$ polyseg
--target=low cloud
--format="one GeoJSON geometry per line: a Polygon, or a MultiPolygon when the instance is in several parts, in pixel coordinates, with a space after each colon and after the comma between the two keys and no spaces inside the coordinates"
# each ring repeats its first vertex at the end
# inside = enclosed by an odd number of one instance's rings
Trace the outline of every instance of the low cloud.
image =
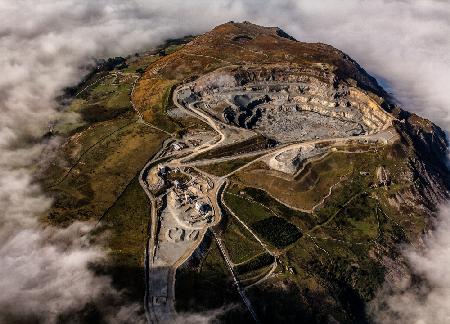
{"type": "MultiPolygon", "coordinates": [[[[40,224],[38,219],[52,203],[34,183],[30,166],[38,159],[45,146],[34,142],[45,132],[48,122],[57,116],[55,99],[64,87],[75,84],[86,71],[82,67],[91,64],[94,58],[126,54],[161,43],[165,39],[204,32],[216,25],[231,20],[239,21],[246,20],[265,25],[280,26],[299,40],[325,42],[344,50],[372,73],[383,78],[407,110],[418,112],[450,131],[449,103],[450,65],[450,5],[447,1],[359,0],[287,1],[227,0],[186,2],[179,0],[170,1],[140,0],[131,1],[109,0],[14,1],[0,0],[0,65],[2,69],[0,80],[0,240],[0,321],[11,315],[38,316],[46,322],[55,319],[59,313],[82,307],[84,303],[111,289],[109,278],[94,276],[87,265],[104,258],[103,252],[86,240],[89,224],[77,223],[63,230],[40,224]]],[[[443,208],[441,223],[421,254],[406,252],[414,269],[429,281],[429,289],[422,292],[421,298],[411,289],[387,299],[392,310],[399,310],[403,296],[409,296],[415,306],[411,313],[435,314],[434,321],[447,319],[450,313],[449,282],[445,267],[450,243],[445,237],[450,231],[448,224],[448,208],[443,208]]],[[[133,305],[110,315],[118,321],[133,313],[133,305]]],[[[426,323],[431,317],[414,317],[426,323]]],[[[410,311],[398,311],[404,316],[410,311]]],[[[413,317],[401,317],[404,322],[413,317]]]]}
{"type": "Polygon", "coordinates": [[[443,206],[440,211],[440,216],[438,225],[434,231],[429,233],[425,240],[425,248],[419,251],[409,248],[404,249],[404,254],[418,279],[413,277],[405,277],[404,282],[394,287],[387,283],[377,298],[372,304],[371,313],[379,323],[414,323],[418,324],[435,323],[450,323],[450,274],[449,270],[450,264],[450,206],[443,206]]]}
{"type": "MultiPolygon", "coordinates": [[[[7,235],[7,239],[1,246],[0,251],[1,269],[3,274],[0,278],[0,285],[2,292],[0,299],[1,310],[0,321],[6,323],[7,317],[23,318],[31,318],[36,314],[41,314],[43,320],[50,322],[54,321],[58,315],[65,311],[82,309],[85,304],[94,300],[110,286],[110,279],[106,277],[94,277],[88,271],[88,264],[93,261],[100,261],[103,257],[103,253],[97,248],[90,246],[85,238],[91,226],[81,223],[75,223],[63,230],[57,230],[50,228],[40,228],[29,224],[22,231],[14,230],[13,235],[7,235]]],[[[2,232],[2,237],[6,234],[2,232]]]]}

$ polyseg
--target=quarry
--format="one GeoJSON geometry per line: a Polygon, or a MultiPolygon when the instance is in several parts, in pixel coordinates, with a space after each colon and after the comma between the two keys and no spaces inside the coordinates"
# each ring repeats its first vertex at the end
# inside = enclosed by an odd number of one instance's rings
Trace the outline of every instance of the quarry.
{"type": "MultiPolygon", "coordinates": [[[[392,117],[387,113],[371,98],[350,85],[342,84],[330,84],[312,76],[304,76],[309,71],[283,66],[274,66],[263,69],[249,68],[235,71],[224,69],[199,78],[189,89],[185,89],[180,96],[180,100],[187,104],[198,102],[198,107],[225,123],[257,132],[282,143],[325,138],[337,138],[375,133],[385,129],[392,125],[392,117]]],[[[325,71],[320,77],[328,77],[325,71]]]]}

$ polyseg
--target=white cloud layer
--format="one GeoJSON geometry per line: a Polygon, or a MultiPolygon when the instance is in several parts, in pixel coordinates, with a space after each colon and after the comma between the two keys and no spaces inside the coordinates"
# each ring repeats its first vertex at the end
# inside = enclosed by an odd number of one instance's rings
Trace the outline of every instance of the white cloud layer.
{"type": "Polygon", "coordinates": [[[408,247],[403,253],[410,262],[415,274],[426,280],[418,283],[408,277],[396,287],[386,285],[372,305],[370,311],[378,323],[392,324],[397,323],[430,324],[441,324],[450,323],[450,274],[449,270],[450,264],[450,206],[443,206],[440,213],[440,221],[437,227],[425,240],[425,247],[421,252],[408,247]]]}
{"type": "MultiPolygon", "coordinates": [[[[77,307],[109,287],[109,278],[95,277],[87,268],[87,264],[102,257],[102,252],[84,240],[82,234],[89,225],[77,223],[63,231],[39,224],[36,218],[52,204],[33,183],[29,166],[39,157],[42,146],[29,140],[44,133],[48,120],[54,118],[56,105],[54,99],[64,87],[76,83],[84,72],[79,68],[96,57],[120,55],[160,43],[165,39],[203,32],[222,22],[248,20],[265,25],[280,26],[299,40],[325,42],[344,50],[371,72],[384,79],[396,96],[404,103],[407,110],[418,112],[450,131],[449,103],[450,65],[450,5],[448,1],[430,0],[407,1],[403,0],[306,0],[266,0],[165,1],[145,0],[124,1],[116,0],[40,0],[0,0],[0,205],[0,317],[9,312],[18,312],[25,316],[37,314],[50,321],[59,313],[77,307]]],[[[422,323],[447,323],[450,312],[450,282],[445,267],[449,262],[450,241],[443,238],[450,235],[447,209],[442,215],[442,225],[429,240],[424,254],[409,254],[415,268],[429,280],[432,288],[424,300],[415,300],[414,295],[408,300],[421,314],[422,323]]],[[[408,309],[393,305],[408,323],[408,309]]]]}

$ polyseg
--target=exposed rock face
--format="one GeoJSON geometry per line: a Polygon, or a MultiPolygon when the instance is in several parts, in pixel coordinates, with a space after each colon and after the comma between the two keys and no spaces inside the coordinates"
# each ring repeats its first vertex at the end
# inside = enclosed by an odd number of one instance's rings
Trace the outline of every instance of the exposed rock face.
{"type": "Polygon", "coordinates": [[[417,186],[417,190],[413,195],[415,201],[420,201],[422,206],[431,211],[435,211],[438,205],[450,197],[450,179],[448,169],[446,163],[448,151],[448,140],[443,130],[432,122],[416,115],[403,110],[397,106],[389,105],[391,113],[396,117],[395,125],[399,133],[402,137],[402,141],[413,147],[416,156],[409,161],[410,165],[410,176],[416,180],[417,186]]]}
{"type": "Polygon", "coordinates": [[[300,147],[283,151],[282,152],[271,157],[268,163],[271,168],[278,171],[293,175],[296,173],[303,162],[311,158],[321,154],[325,152],[325,150],[316,147],[313,145],[306,144],[300,147]]]}
{"type": "Polygon", "coordinates": [[[271,64],[267,66],[236,67],[220,69],[199,78],[192,89],[192,97],[205,103],[205,109],[224,121],[240,127],[258,130],[269,137],[281,142],[297,140],[331,137],[345,137],[351,135],[372,134],[388,128],[395,118],[379,105],[383,98],[377,98],[378,102],[362,90],[352,86],[350,82],[339,80],[330,67],[316,64],[312,67],[305,68],[295,65],[271,64]]]}

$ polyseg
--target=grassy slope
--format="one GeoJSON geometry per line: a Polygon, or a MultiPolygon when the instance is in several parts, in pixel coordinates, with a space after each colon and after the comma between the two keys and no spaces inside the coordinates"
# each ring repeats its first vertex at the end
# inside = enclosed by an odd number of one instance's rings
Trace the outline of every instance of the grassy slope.
{"type": "MultiPolygon", "coordinates": [[[[56,180],[57,185],[50,189],[56,198],[54,207],[50,213],[49,218],[53,223],[66,224],[76,219],[86,220],[91,219],[99,219],[103,214],[114,202],[135,175],[145,164],[150,157],[157,152],[165,136],[154,132],[143,124],[138,123],[133,118],[124,122],[116,120],[111,124],[119,124],[111,129],[111,135],[99,142],[88,151],[81,149],[75,160],[73,169],[65,170],[64,175],[56,180]],[[121,129],[123,124],[128,125],[121,129]]],[[[81,147],[91,147],[89,140],[90,136],[87,136],[87,143],[82,143],[81,147]]]]}
{"type": "Polygon", "coordinates": [[[241,224],[237,220],[231,219],[230,220],[223,237],[226,243],[226,247],[229,253],[232,262],[237,264],[245,261],[265,251],[261,246],[241,224]]]}
{"type": "Polygon", "coordinates": [[[178,269],[176,276],[176,280],[175,293],[177,297],[176,308],[178,312],[202,312],[210,310],[215,310],[221,313],[218,320],[229,323],[246,323],[251,322],[250,316],[247,312],[236,290],[232,284],[233,282],[230,274],[215,242],[212,242],[208,250],[207,254],[198,268],[183,267],[178,269]]]}
{"type": "Polygon", "coordinates": [[[255,156],[244,158],[239,158],[227,161],[216,163],[206,165],[198,166],[198,168],[208,173],[218,176],[223,176],[228,174],[232,172],[257,158],[259,156],[257,155],[255,156]]]}
{"type": "MultiPolygon", "coordinates": [[[[107,233],[104,243],[110,257],[107,263],[101,266],[100,272],[112,275],[114,285],[125,292],[130,299],[140,303],[143,295],[143,255],[150,209],[148,200],[137,180],[137,175],[149,158],[157,152],[167,135],[140,123],[130,103],[130,92],[138,69],[145,69],[147,65],[159,59],[158,55],[145,54],[128,59],[128,67],[122,70],[115,70],[92,75],[76,92],[88,85],[97,82],[85,90],[67,107],[61,123],[56,125],[55,132],[67,140],[58,152],[58,160],[43,173],[41,181],[49,193],[54,197],[55,203],[44,220],[58,226],[65,226],[75,220],[102,220],[103,226],[96,228],[95,233],[102,237],[107,233]],[[79,115],[74,119],[74,113],[79,115]]],[[[160,107],[167,107],[168,96],[166,96],[160,107]]]]}
{"type": "Polygon", "coordinates": [[[357,154],[333,153],[316,163],[313,169],[307,169],[295,180],[288,180],[278,176],[275,172],[262,169],[257,166],[247,168],[237,173],[238,179],[250,186],[260,188],[270,192],[277,198],[287,204],[302,209],[310,209],[319,202],[327,194],[330,187],[339,181],[340,177],[344,177],[352,169],[352,165],[359,162],[357,154]]]}
{"type": "MultiPolygon", "coordinates": [[[[383,148],[375,152],[360,154],[336,154],[330,157],[335,165],[346,165],[349,175],[348,179],[335,189],[322,208],[318,209],[313,216],[292,210],[276,201],[263,191],[249,187],[253,184],[246,181],[247,177],[239,176],[236,183],[228,189],[239,196],[249,198],[270,207],[279,215],[303,229],[304,235],[287,249],[279,257],[278,275],[268,280],[264,285],[252,288],[250,293],[258,302],[260,314],[275,322],[294,313],[285,314],[286,307],[272,308],[270,312],[265,309],[276,302],[280,298],[293,308],[301,299],[304,312],[296,315],[296,319],[310,316],[311,321],[325,320],[330,314],[335,318],[345,323],[365,321],[364,302],[369,301],[384,280],[384,269],[377,259],[368,255],[379,255],[377,244],[392,252],[391,257],[395,258],[395,244],[407,240],[407,233],[415,233],[422,225],[417,223],[412,227],[408,224],[404,229],[400,225],[404,216],[397,210],[390,208],[386,200],[393,193],[410,189],[411,183],[402,178],[402,174],[408,167],[408,160],[404,154],[397,155],[398,145],[383,148]],[[373,188],[372,184],[376,182],[375,171],[381,164],[391,173],[393,183],[391,187],[373,188]],[[297,218],[308,220],[303,226],[295,222],[297,218]],[[279,290],[283,285],[290,292],[283,295],[279,290]],[[361,175],[359,171],[367,171],[369,175],[361,175]]],[[[251,227],[252,222],[270,219],[272,215],[268,210],[237,196],[225,195],[227,205],[251,227]]],[[[331,184],[338,180],[339,172],[328,173],[330,162],[321,160],[312,164],[309,171],[321,176],[325,171],[331,184]]],[[[286,192],[274,187],[266,187],[269,193],[282,201],[286,192]]],[[[415,219],[424,216],[415,215],[415,219]]],[[[252,176],[251,181],[257,181],[252,176]]]]}
{"type": "Polygon", "coordinates": [[[110,260],[106,267],[107,273],[111,274],[113,279],[113,284],[120,290],[124,289],[129,299],[140,304],[144,293],[144,286],[143,282],[144,274],[143,270],[145,245],[147,237],[147,227],[150,216],[149,200],[142,189],[136,176],[129,184],[121,195],[107,211],[102,220],[105,225],[99,230],[108,232],[106,243],[110,256],[110,260]]]}

